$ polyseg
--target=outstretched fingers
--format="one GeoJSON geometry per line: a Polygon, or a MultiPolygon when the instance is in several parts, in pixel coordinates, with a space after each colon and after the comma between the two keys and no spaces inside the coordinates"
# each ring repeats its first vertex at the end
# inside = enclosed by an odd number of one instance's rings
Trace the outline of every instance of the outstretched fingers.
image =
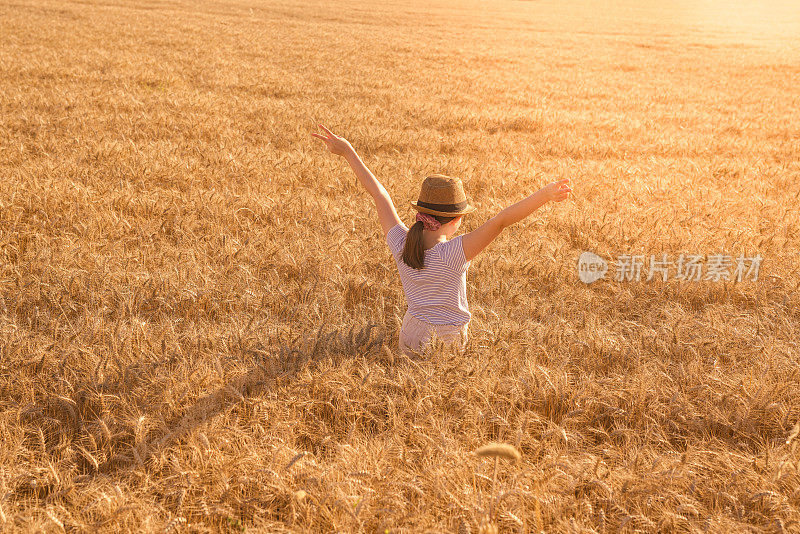
{"type": "Polygon", "coordinates": [[[336,136],[327,128],[323,125],[322,124],[318,124],[318,126],[324,130],[330,137],[335,138],[336,136]]]}
{"type": "Polygon", "coordinates": [[[572,191],[572,189],[570,186],[570,178],[566,178],[556,181],[556,190],[555,201],[560,202],[567,199],[572,191]]]}

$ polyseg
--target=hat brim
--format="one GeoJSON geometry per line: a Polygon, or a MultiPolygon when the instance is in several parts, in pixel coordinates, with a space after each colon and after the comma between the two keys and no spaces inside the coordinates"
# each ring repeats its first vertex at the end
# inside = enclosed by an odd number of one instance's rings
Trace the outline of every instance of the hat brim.
{"type": "Polygon", "coordinates": [[[473,205],[469,204],[462,210],[455,212],[448,212],[433,210],[422,206],[418,206],[416,201],[410,201],[411,206],[416,210],[420,212],[429,214],[434,215],[446,217],[453,217],[467,214],[472,212],[476,209],[473,205]]]}

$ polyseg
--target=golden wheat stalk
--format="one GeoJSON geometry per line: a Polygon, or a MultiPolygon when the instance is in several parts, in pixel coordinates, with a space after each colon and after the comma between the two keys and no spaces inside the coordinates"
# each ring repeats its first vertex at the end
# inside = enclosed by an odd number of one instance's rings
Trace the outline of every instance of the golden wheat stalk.
{"type": "Polygon", "coordinates": [[[490,443],[480,447],[474,452],[481,457],[501,457],[518,461],[521,459],[521,455],[517,449],[512,445],[504,443],[490,443]]]}
{"type": "Polygon", "coordinates": [[[798,421],[790,432],[787,438],[786,443],[787,445],[791,443],[800,433],[800,421],[798,421]]]}

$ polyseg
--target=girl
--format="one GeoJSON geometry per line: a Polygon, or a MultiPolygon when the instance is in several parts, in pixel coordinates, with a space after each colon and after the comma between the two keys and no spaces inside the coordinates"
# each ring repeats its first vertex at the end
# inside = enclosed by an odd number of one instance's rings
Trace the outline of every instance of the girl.
{"type": "Polygon", "coordinates": [[[504,229],[525,218],[548,201],[560,202],[566,199],[571,191],[569,177],[553,182],[526,198],[506,208],[474,231],[450,239],[460,226],[464,216],[475,209],[467,200],[460,179],[437,174],[427,177],[423,182],[418,200],[409,202],[417,212],[415,222],[409,230],[399,218],[389,194],[364,164],[348,141],[336,135],[320,124],[326,135],[311,133],[324,142],[331,153],[344,157],[361,183],[374,199],[384,235],[397,265],[408,306],[399,335],[398,347],[401,352],[411,354],[420,352],[437,338],[447,342],[457,342],[461,351],[465,348],[470,318],[466,294],[466,272],[473,258],[498,236],[504,229]]]}

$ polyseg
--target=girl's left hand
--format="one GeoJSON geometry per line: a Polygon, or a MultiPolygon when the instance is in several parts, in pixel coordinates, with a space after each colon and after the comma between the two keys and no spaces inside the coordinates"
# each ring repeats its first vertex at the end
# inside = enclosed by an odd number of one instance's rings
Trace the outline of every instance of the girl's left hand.
{"type": "Polygon", "coordinates": [[[568,177],[554,182],[550,183],[545,187],[547,195],[548,201],[560,202],[566,199],[572,191],[570,185],[571,181],[568,177]]]}
{"type": "Polygon", "coordinates": [[[345,138],[337,136],[321,124],[317,125],[327,133],[327,137],[313,132],[311,135],[320,139],[325,143],[330,152],[336,155],[345,156],[348,152],[353,150],[351,145],[345,138]]]}

